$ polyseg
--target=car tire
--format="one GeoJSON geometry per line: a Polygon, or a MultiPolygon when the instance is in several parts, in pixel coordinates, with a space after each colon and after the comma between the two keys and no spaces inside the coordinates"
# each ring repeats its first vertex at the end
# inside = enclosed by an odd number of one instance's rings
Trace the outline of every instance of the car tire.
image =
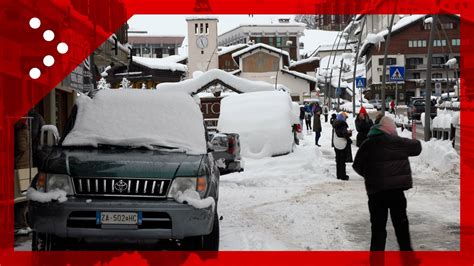
{"type": "Polygon", "coordinates": [[[214,221],[211,233],[207,235],[192,237],[186,238],[184,242],[184,250],[209,251],[218,251],[219,249],[220,232],[219,225],[219,218],[216,210],[214,217],[214,221]]]}
{"type": "Polygon", "coordinates": [[[32,251],[46,251],[57,250],[58,246],[58,243],[56,238],[53,234],[39,233],[33,230],[32,237],[32,251]]]}

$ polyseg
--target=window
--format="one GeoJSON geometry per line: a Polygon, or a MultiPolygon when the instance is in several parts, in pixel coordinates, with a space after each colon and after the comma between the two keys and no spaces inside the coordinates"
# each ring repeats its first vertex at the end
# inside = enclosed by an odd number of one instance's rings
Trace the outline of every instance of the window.
{"type": "Polygon", "coordinates": [[[426,40],[410,40],[408,44],[408,47],[413,48],[422,47],[426,47],[426,40]]]}
{"type": "Polygon", "coordinates": [[[269,41],[269,45],[273,46],[274,40],[274,38],[273,37],[269,37],[268,39],[269,41]]]}
{"type": "Polygon", "coordinates": [[[434,40],[433,43],[434,47],[437,47],[446,46],[447,42],[446,44],[446,40],[442,39],[444,40],[434,40]]]}
{"type": "Polygon", "coordinates": [[[205,23],[205,34],[209,34],[209,24],[207,23],[205,23]]]}
{"type": "Polygon", "coordinates": [[[331,15],[331,23],[334,24],[336,19],[336,16],[335,15],[331,15]]]}
{"type": "Polygon", "coordinates": [[[204,33],[204,27],[203,23],[198,24],[200,25],[200,29],[199,33],[202,34],[204,33]]]}
{"type": "Polygon", "coordinates": [[[276,47],[281,47],[282,45],[282,38],[280,37],[276,37],[276,47]]]}
{"type": "Polygon", "coordinates": [[[431,28],[431,23],[424,23],[423,26],[425,30],[430,30],[431,28]]]}
{"type": "Polygon", "coordinates": [[[261,43],[261,37],[256,37],[255,39],[255,43],[261,43]]]}
{"type": "Polygon", "coordinates": [[[452,23],[443,23],[442,26],[443,29],[452,29],[454,28],[454,24],[452,23]]]}
{"type": "Polygon", "coordinates": [[[432,78],[437,79],[441,79],[442,78],[442,74],[440,73],[433,73],[432,76],[432,78]]]}
{"type": "Polygon", "coordinates": [[[460,39],[452,39],[452,45],[455,46],[460,46],[460,39]]]}
{"type": "MultiPolygon", "coordinates": [[[[385,65],[394,65],[398,64],[396,62],[396,58],[389,58],[388,56],[387,60],[387,64],[385,65]]],[[[384,58],[379,58],[379,65],[383,65],[384,58]]]]}
{"type": "Polygon", "coordinates": [[[420,79],[420,73],[416,72],[415,72],[411,75],[413,75],[413,79],[420,79]]]}
{"type": "Polygon", "coordinates": [[[418,65],[423,64],[423,58],[407,58],[406,61],[407,65],[418,65]]]}
{"type": "Polygon", "coordinates": [[[175,50],[176,49],[172,48],[167,49],[169,50],[169,55],[172,56],[170,55],[175,55],[175,50]]]}
{"type": "Polygon", "coordinates": [[[195,25],[195,35],[199,34],[199,27],[197,23],[195,25]]]}
{"type": "Polygon", "coordinates": [[[445,62],[445,58],[443,57],[433,57],[432,59],[432,63],[433,65],[437,65],[444,64],[445,62]]]}

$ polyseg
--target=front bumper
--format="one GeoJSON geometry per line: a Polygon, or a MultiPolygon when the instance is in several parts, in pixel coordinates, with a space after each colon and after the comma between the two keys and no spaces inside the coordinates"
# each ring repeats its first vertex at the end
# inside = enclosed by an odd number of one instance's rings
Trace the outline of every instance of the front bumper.
{"type": "Polygon", "coordinates": [[[197,209],[191,206],[170,200],[150,200],[105,198],[95,199],[88,203],[85,198],[68,197],[68,201],[62,203],[54,202],[44,203],[30,202],[29,209],[30,224],[35,231],[42,233],[47,233],[66,238],[98,238],[105,239],[109,238],[143,239],[182,239],[186,237],[210,234],[214,221],[214,210],[212,206],[202,209],[197,209]],[[96,223],[95,215],[96,211],[121,212],[143,212],[143,225],[102,225],[96,223]]]}

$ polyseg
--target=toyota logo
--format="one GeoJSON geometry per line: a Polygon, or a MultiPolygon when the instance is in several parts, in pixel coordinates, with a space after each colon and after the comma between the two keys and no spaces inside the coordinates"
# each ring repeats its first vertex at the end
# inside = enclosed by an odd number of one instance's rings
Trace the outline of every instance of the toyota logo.
{"type": "Polygon", "coordinates": [[[122,180],[118,181],[120,182],[115,183],[114,188],[117,191],[121,193],[126,190],[127,190],[128,186],[127,183],[126,183],[122,180]]]}

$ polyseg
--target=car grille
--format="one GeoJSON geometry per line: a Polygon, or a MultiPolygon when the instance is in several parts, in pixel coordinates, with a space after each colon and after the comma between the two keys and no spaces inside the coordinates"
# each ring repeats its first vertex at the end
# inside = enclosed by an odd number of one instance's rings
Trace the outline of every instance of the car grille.
{"type": "Polygon", "coordinates": [[[171,181],[172,180],[156,179],[130,178],[110,177],[74,177],[73,180],[74,190],[76,195],[93,196],[107,196],[132,197],[165,198],[167,194],[171,181]]]}

